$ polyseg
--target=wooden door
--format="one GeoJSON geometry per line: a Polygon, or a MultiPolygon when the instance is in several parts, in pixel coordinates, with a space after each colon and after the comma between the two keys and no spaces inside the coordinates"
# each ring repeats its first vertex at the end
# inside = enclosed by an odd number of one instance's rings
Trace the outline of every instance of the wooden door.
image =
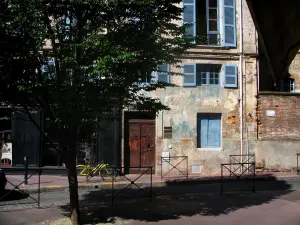
{"type": "Polygon", "coordinates": [[[129,131],[130,163],[130,167],[138,167],[136,168],[131,168],[129,172],[132,173],[141,173],[144,169],[140,167],[146,167],[153,166],[153,172],[154,174],[155,156],[155,121],[151,120],[129,120],[129,131]]]}

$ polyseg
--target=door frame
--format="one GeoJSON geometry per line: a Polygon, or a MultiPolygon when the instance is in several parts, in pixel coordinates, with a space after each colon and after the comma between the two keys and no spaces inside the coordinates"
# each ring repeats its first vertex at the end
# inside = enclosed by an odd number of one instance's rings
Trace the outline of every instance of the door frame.
{"type": "Polygon", "coordinates": [[[154,132],[155,138],[155,144],[154,151],[155,157],[153,169],[153,174],[156,170],[156,124],[155,122],[156,114],[145,111],[141,112],[137,111],[124,111],[123,118],[123,147],[122,152],[123,150],[123,162],[124,172],[125,174],[129,174],[130,161],[130,157],[129,138],[129,120],[146,120],[144,121],[150,120],[154,122],[155,128],[154,132]]]}

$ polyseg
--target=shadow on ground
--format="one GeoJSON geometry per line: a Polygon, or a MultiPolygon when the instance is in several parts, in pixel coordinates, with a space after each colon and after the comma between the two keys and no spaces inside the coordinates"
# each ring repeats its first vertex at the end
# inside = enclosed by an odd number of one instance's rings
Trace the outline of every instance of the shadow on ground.
{"type": "MultiPolygon", "coordinates": [[[[191,182],[184,184],[178,185],[166,184],[168,186],[152,188],[153,199],[150,203],[149,195],[151,188],[142,186],[142,190],[132,184],[131,187],[136,187],[123,190],[114,190],[113,195],[115,198],[112,205],[112,191],[106,190],[94,190],[83,196],[80,202],[83,223],[111,223],[117,218],[124,220],[136,220],[149,222],[153,222],[180,218],[182,216],[202,215],[207,216],[217,216],[222,214],[226,214],[239,209],[263,204],[291,192],[291,186],[284,181],[273,179],[256,182],[256,193],[250,192],[251,180],[248,185],[241,181],[226,182],[224,185],[224,194],[220,195],[220,185],[219,181],[204,182],[191,182]],[[121,191],[121,195],[116,195],[121,191]]],[[[68,214],[69,206],[65,205],[61,208],[68,214]]]]}
{"type": "Polygon", "coordinates": [[[10,190],[6,189],[3,194],[0,194],[0,201],[13,201],[18,200],[25,199],[29,197],[29,194],[27,193],[15,190],[10,190]]]}

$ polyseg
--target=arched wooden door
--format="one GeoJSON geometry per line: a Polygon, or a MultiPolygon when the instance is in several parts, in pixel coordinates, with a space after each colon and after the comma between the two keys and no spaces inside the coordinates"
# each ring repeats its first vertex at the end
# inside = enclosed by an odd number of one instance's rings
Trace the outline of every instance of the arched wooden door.
{"type": "Polygon", "coordinates": [[[129,173],[139,173],[143,172],[146,168],[141,167],[146,167],[153,166],[153,172],[154,174],[155,156],[155,120],[129,120],[129,143],[130,153],[129,151],[130,157],[130,167],[138,167],[136,168],[130,168],[129,173]]]}

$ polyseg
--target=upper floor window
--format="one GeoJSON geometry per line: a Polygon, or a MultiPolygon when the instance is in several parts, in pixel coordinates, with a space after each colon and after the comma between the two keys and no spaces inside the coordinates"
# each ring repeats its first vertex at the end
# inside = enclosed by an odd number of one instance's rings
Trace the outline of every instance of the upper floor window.
{"type": "Polygon", "coordinates": [[[158,82],[156,81],[160,82],[169,83],[170,81],[170,65],[168,64],[158,65],[157,71],[154,71],[150,73],[152,74],[141,75],[139,79],[139,85],[147,85],[151,83],[158,82]]]}
{"type": "Polygon", "coordinates": [[[225,46],[236,47],[235,8],[235,0],[184,0],[184,5],[183,22],[192,24],[193,25],[186,30],[187,34],[191,35],[196,37],[196,44],[201,45],[225,46]]]}
{"type": "Polygon", "coordinates": [[[183,86],[220,86],[236,88],[237,86],[237,66],[232,64],[223,64],[225,65],[217,64],[183,64],[183,86]]]}
{"type": "Polygon", "coordinates": [[[295,92],[295,80],[292,78],[286,78],[288,79],[281,80],[281,84],[280,89],[281,92],[295,92]]]}

